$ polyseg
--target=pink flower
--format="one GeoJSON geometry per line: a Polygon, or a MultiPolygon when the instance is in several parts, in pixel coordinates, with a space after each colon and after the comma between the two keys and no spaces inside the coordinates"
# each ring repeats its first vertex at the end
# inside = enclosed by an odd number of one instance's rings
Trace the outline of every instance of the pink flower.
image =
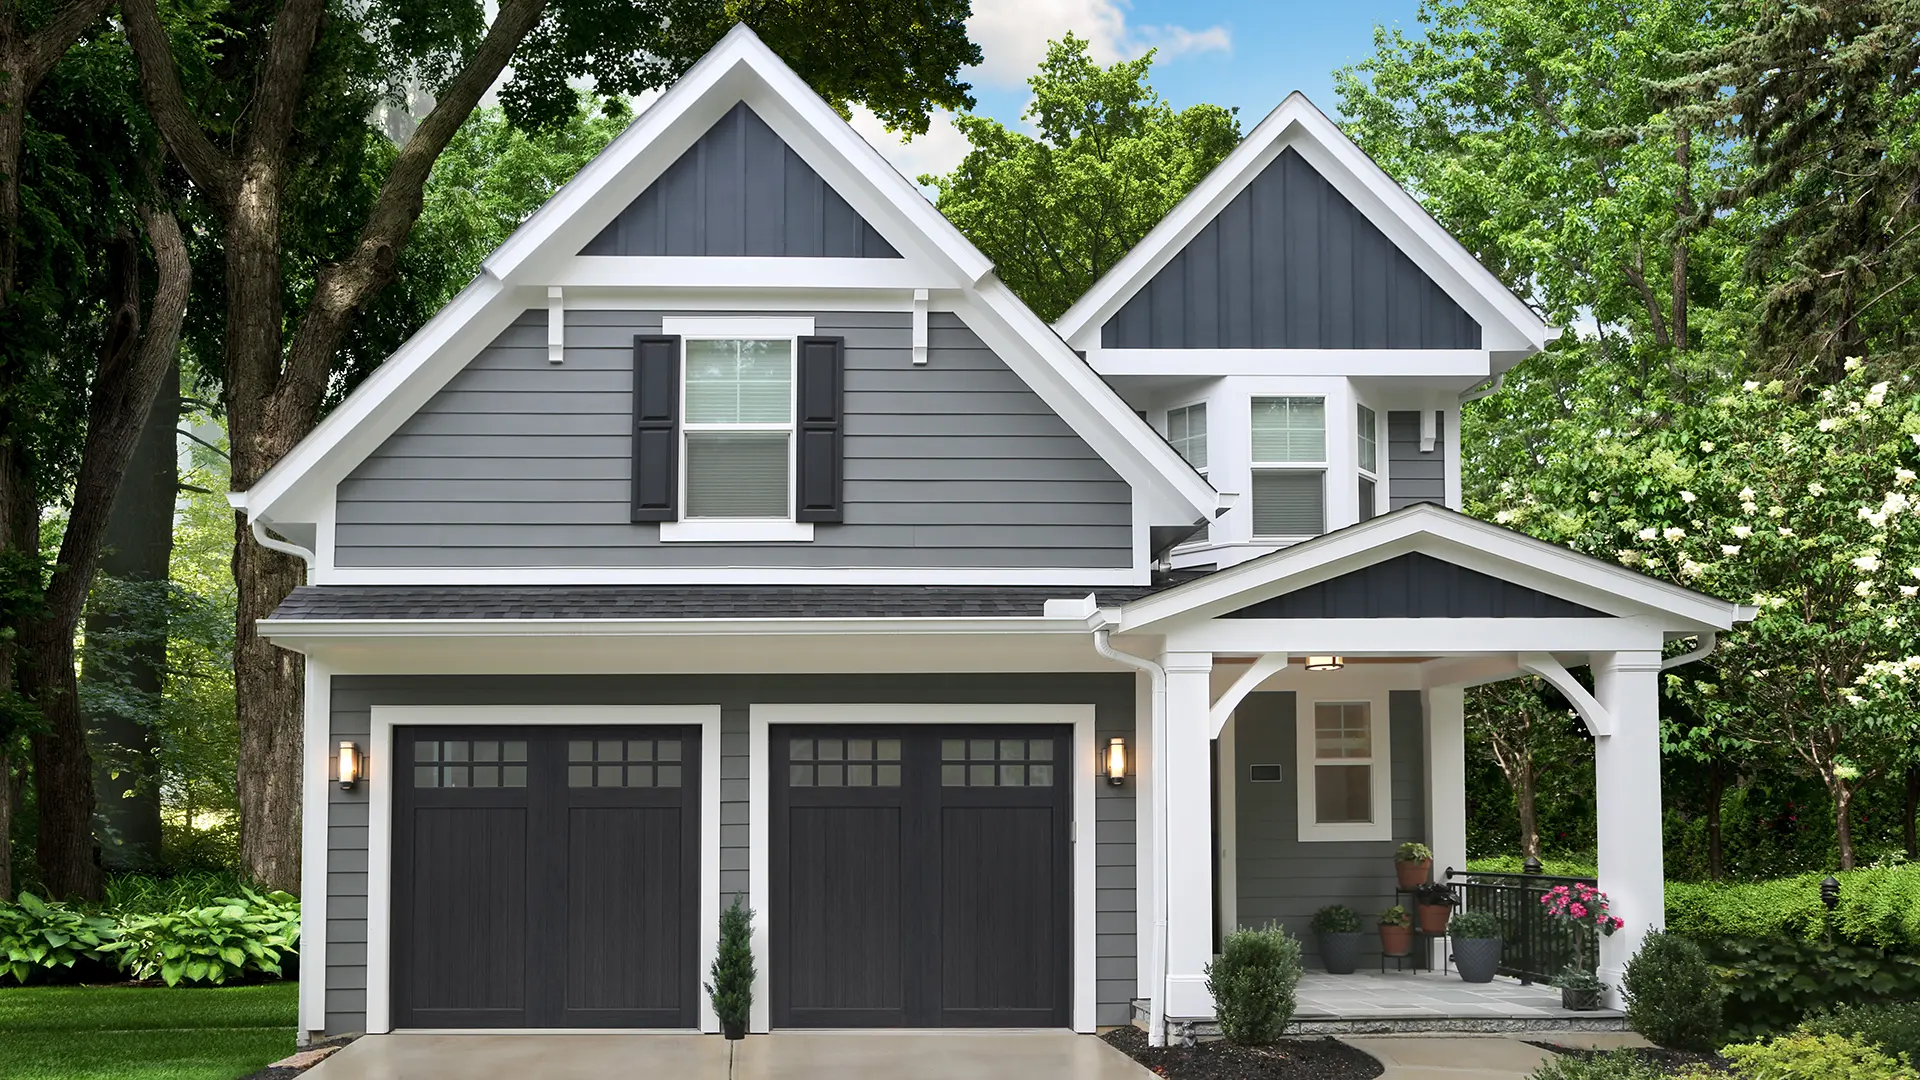
{"type": "Polygon", "coordinates": [[[1570,907],[1571,914],[1577,918],[1586,917],[1587,911],[1584,905],[1576,903],[1570,907]]]}
{"type": "Polygon", "coordinates": [[[1612,925],[1614,929],[1621,929],[1624,925],[1624,920],[1616,917],[1612,919],[1612,925]]]}

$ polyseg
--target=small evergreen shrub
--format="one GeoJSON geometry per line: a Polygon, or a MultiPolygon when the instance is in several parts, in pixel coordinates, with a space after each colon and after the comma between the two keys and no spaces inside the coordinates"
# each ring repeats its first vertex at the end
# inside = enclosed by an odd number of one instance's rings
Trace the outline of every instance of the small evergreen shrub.
{"type": "Polygon", "coordinates": [[[753,984],[756,975],[751,943],[753,912],[743,906],[742,897],[736,894],[731,905],[721,914],[718,949],[710,969],[711,982],[705,985],[717,1018],[725,1028],[743,1030],[750,1016],[753,984]]]}
{"type": "Polygon", "coordinates": [[[1317,934],[1348,933],[1360,932],[1362,926],[1362,920],[1358,914],[1345,905],[1331,905],[1322,908],[1315,912],[1310,923],[1311,931],[1317,934]]]}
{"type": "Polygon", "coordinates": [[[1668,1073],[1628,1050],[1617,1050],[1593,1055],[1569,1054],[1554,1054],[1529,1074],[1529,1080],[1667,1080],[1668,1073]]]}
{"type": "Polygon", "coordinates": [[[102,961],[104,949],[110,948],[120,934],[113,920],[76,910],[63,903],[46,901],[29,892],[20,892],[15,903],[0,902],[0,974],[19,984],[59,969],[71,969],[82,960],[102,961]]]}
{"type": "Polygon", "coordinates": [[[1729,1074],[1737,1080],[1913,1080],[1917,1073],[1905,1063],[1857,1039],[1840,1035],[1797,1033],[1762,1043],[1735,1044],[1722,1048],[1720,1054],[1732,1064],[1728,1073],[1714,1072],[1701,1065],[1682,1075],[1688,1080],[1715,1080],[1729,1074]]]}
{"type": "Polygon", "coordinates": [[[1658,932],[1648,935],[1640,951],[1626,964],[1622,983],[1628,1025],[1658,1046],[1707,1052],[1717,1046],[1723,1029],[1722,1000],[1724,991],[1698,944],[1670,933],[1658,932]]]}
{"type": "Polygon", "coordinates": [[[1501,925],[1496,917],[1488,913],[1480,911],[1466,911],[1454,915],[1449,925],[1449,934],[1456,939],[1498,939],[1503,937],[1501,925]]]}
{"type": "Polygon", "coordinates": [[[1911,1064],[1920,1066],[1920,1002],[1909,1001],[1877,1004],[1842,1004],[1808,1018],[1799,1029],[1802,1033],[1817,1035],[1840,1035],[1854,1037],[1890,1055],[1903,1056],[1911,1064]]]}
{"type": "Polygon", "coordinates": [[[1235,931],[1225,937],[1221,956],[1206,968],[1206,987],[1215,1000],[1221,1033],[1228,1041],[1241,1045],[1266,1045],[1276,1040],[1292,1017],[1296,1005],[1295,992],[1303,970],[1299,943],[1281,927],[1269,924],[1266,928],[1235,931]]]}

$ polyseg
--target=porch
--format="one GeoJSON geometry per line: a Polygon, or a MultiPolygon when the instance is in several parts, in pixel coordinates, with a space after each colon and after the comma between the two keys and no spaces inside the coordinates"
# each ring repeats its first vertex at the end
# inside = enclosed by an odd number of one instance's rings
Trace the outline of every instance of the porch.
{"type": "MultiPolygon", "coordinates": [[[[1538,983],[1526,984],[1504,975],[1487,984],[1467,984],[1456,975],[1430,971],[1362,971],[1343,976],[1310,969],[1303,976],[1296,992],[1296,1011],[1287,1033],[1299,1035],[1446,1033],[1529,1033],[1606,1032],[1626,1030],[1624,1014],[1617,1010],[1572,1011],[1561,1007],[1559,990],[1538,983]]],[[[1217,1034],[1217,1024],[1210,1021],[1184,1023],[1173,1021],[1174,1034],[1201,1037],[1217,1034]]],[[[1149,1018],[1145,999],[1135,1002],[1135,1023],[1145,1026],[1149,1018]]]]}

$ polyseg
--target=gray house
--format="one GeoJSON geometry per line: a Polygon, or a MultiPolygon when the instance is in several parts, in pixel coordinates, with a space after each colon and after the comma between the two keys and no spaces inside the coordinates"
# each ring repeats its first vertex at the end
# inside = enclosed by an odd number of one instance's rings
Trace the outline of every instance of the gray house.
{"type": "Polygon", "coordinates": [[[992,265],[748,31],[736,29],[488,259],[480,275],[284,460],[234,501],[264,541],[308,560],[310,577],[259,630],[306,661],[303,1033],[416,1029],[717,1029],[700,989],[721,907],[738,895],[757,911],[755,1027],[1096,1027],[1211,1016],[1202,973],[1221,930],[1276,920],[1296,930],[1329,902],[1376,912],[1394,902],[1393,846],[1421,839],[1445,867],[1465,861],[1463,687],[1534,671],[1565,690],[1597,736],[1602,880],[1631,929],[1608,940],[1603,970],[1615,972],[1662,913],[1656,684],[1668,643],[1730,628],[1743,610],[1461,515],[1458,408],[1547,340],[1547,329],[1301,97],[1291,97],[1058,325],[1044,325],[995,277],[992,265]]]}

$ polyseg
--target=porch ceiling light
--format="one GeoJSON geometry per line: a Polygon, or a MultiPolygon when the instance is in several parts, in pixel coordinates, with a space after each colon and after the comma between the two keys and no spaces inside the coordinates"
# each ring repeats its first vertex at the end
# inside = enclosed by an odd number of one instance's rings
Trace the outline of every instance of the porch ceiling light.
{"type": "Polygon", "coordinates": [[[350,741],[341,741],[338,747],[338,773],[339,783],[342,790],[353,790],[357,785],[364,771],[364,763],[358,746],[350,741]]]}
{"type": "Polygon", "coordinates": [[[1342,657],[1337,655],[1323,655],[1306,657],[1305,669],[1309,671],[1336,671],[1344,668],[1344,661],[1342,657]]]}
{"type": "Polygon", "coordinates": [[[1126,750],[1124,738],[1116,736],[1111,739],[1106,749],[1103,768],[1108,783],[1113,786],[1120,786],[1124,784],[1126,772],[1126,750]]]}

